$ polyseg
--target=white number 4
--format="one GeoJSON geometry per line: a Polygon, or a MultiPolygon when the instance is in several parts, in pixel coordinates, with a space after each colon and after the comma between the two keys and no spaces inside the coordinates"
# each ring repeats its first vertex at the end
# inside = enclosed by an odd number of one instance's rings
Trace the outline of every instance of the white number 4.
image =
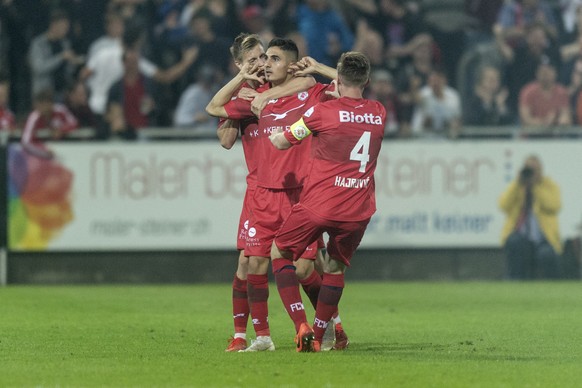
{"type": "Polygon", "coordinates": [[[371,135],[371,131],[365,131],[359,139],[355,146],[351,151],[350,156],[350,160],[359,161],[360,165],[359,172],[365,172],[366,165],[369,161],[369,147],[371,135]]]}

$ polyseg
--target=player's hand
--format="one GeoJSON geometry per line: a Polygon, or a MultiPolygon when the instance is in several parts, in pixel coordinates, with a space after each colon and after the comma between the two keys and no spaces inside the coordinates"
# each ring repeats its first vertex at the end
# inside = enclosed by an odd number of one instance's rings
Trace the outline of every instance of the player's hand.
{"type": "Polygon", "coordinates": [[[246,80],[253,80],[258,82],[262,85],[265,81],[262,75],[262,66],[258,63],[253,64],[245,63],[242,67],[239,74],[246,80]]]}
{"type": "Polygon", "coordinates": [[[337,80],[333,80],[330,84],[334,87],[333,88],[332,90],[325,91],[325,94],[332,97],[336,98],[340,98],[341,97],[339,93],[337,82],[337,80]]]}
{"type": "Polygon", "coordinates": [[[317,74],[317,67],[320,63],[311,57],[307,56],[297,62],[293,64],[289,67],[292,72],[295,76],[305,76],[311,74],[317,74]]]}
{"type": "Polygon", "coordinates": [[[238,94],[237,97],[244,100],[251,101],[259,94],[256,90],[251,88],[244,87],[240,89],[238,94]]]}
{"type": "Polygon", "coordinates": [[[258,93],[251,103],[251,110],[258,118],[265,107],[270,99],[265,95],[260,93],[258,93]]]}

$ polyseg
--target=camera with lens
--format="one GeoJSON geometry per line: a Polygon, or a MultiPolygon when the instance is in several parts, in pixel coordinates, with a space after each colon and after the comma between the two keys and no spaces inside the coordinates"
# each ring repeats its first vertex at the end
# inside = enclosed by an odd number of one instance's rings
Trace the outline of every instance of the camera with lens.
{"type": "Polygon", "coordinates": [[[533,168],[528,166],[525,166],[520,172],[520,181],[523,182],[530,182],[533,178],[535,174],[535,172],[533,168]]]}

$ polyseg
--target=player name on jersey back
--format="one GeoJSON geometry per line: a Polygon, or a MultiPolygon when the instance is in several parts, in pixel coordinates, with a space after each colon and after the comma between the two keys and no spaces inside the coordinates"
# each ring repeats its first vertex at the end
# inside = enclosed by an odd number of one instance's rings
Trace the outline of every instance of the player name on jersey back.
{"type": "Polygon", "coordinates": [[[370,113],[360,114],[356,114],[352,112],[340,110],[339,113],[339,121],[342,122],[361,123],[381,125],[383,124],[382,117],[378,115],[374,115],[370,113]]]}
{"type": "Polygon", "coordinates": [[[335,179],[334,186],[348,188],[360,189],[363,188],[368,188],[369,183],[371,178],[368,177],[364,179],[345,177],[340,176],[336,176],[335,179]]]}

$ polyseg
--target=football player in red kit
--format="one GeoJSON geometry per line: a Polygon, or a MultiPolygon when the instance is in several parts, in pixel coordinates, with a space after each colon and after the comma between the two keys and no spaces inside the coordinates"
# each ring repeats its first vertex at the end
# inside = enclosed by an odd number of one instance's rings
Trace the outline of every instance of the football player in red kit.
{"type": "Polygon", "coordinates": [[[277,233],[273,243],[271,255],[274,262],[277,258],[298,259],[308,245],[316,240],[325,231],[329,236],[324,264],[324,275],[318,299],[313,330],[306,322],[302,323],[295,340],[301,351],[319,351],[324,332],[339,303],[344,286],[344,272],[361,240],[369,222],[376,209],[374,173],[383,138],[386,115],[385,109],[379,102],[363,99],[362,93],[369,80],[370,64],[366,56],[355,51],[342,54],[337,67],[338,75],[337,81],[339,98],[318,104],[307,111],[291,128],[271,134],[270,139],[277,149],[291,148],[311,138],[311,152],[312,162],[302,167],[308,172],[300,202],[295,205],[277,233]]]}
{"type": "MultiPolygon", "coordinates": [[[[251,114],[246,117],[239,117],[240,120],[223,120],[217,130],[217,134],[223,148],[230,149],[240,135],[242,140],[243,150],[248,170],[246,191],[240,218],[237,240],[237,247],[239,254],[237,270],[233,280],[232,289],[233,317],[235,330],[235,334],[229,341],[227,352],[243,350],[247,348],[246,329],[250,309],[248,300],[247,281],[247,275],[249,258],[245,251],[246,241],[249,234],[254,235],[253,229],[249,227],[249,222],[257,181],[257,165],[260,152],[258,148],[259,142],[256,134],[258,130],[258,119],[251,114]]],[[[254,77],[243,82],[231,92],[232,100],[228,108],[235,112],[240,110],[250,114],[249,101],[237,97],[238,92],[244,88],[256,89],[266,98],[274,98],[308,88],[316,82],[308,77],[298,78],[284,87],[278,87],[270,88],[270,84],[264,82],[261,77],[255,73],[254,77]]],[[[265,58],[265,51],[258,35],[242,33],[235,40],[230,50],[236,66],[242,71],[235,79],[251,68],[260,68],[265,58]]],[[[210,114],[216,107],[209,105],[210,114]]],[[[265,350],[275,350],[273,345],[265,350]]]]}

